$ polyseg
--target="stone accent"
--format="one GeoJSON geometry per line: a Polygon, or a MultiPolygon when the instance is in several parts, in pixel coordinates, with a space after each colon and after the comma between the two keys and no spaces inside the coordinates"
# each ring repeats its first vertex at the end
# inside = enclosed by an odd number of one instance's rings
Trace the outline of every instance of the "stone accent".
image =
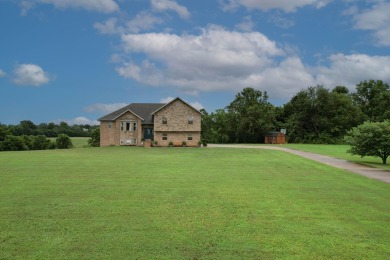
{"type": "Polygon", "coordinates": [[[187,143],[186,146],[194,147],[198,147],[198,143],[201,139],[201,135],[200,132],[184,132],[186,133],[180,132],[155,132],[155,136],[154,140],[158,141],[158,146],[169,146],[169,142],[173,142],[175,147],[176,146],[181,146],[182,142],[184,141],[187,143]],[[163,134],[167,134],[167,140],[162,140],[163,134]],[[192,136],[192,140],[188,140],[188,139],[189,134],[190,135],[192,136]]]}
{"type": "Polygon", "coordinates": [[[130,112],[127,112],[121,116],[114,121],[102,121],[100,124],[100,146],[108,146],[115,145],[113,146],[128,145],[140,145],[142,137],[142,120],[130,112]],[[126,131],[126,124],[124,124],[124,128],[122,132],[121,127],[121,122],[127,123],[125,122],[130,122],[130,131],[126,131]],[[133,123],[136,123],[136,129],[134,132],[133,123]]]}
{"type": "Polygon", "coordinates": [[[177,132],[181,131],[190,132],[201,132],[201,114],[183,102],[181,100],[177,99],[154,114],[154,128],[155,132],[162,132],[175,131],[177,132]],[[192,117],[193,124],[188,124],[189,117],[192,117]],[[166,117],[167,121],[167,124],[163,124],[163,117],[166,117]]]}
{"type": "MultiPolygon", "coordinates": [[[[104,146],[137,145],[141,145],[141,141],[143,137],[143,127],[154,127],[154,140],[158,141],[158,146],[169,146],[169,142],[171,141],[178,145],[185,141],[187,146],[198,146],[198,143],[201,139],[201,113],[184,102],[179,97],[153,114],[153,125],[142,125],[143,121],[136,115],[128,111],[117,118],[113,121],[100,121],[100,146],[104,146]],[[127,125],[125,125],[129,121],[131,130],[126,132],[127,125]],[[167,140],[162,140],[163,134],[167,134],[167,140]],[[163,116],[167,120],[167,124],[163,124],[163,116]],[[134,132],[134,127],[133,123],[137,123],[136,129],[134,132]],[[188,140],[191,136],[192,140],[188,140]]],[[[151,142],[144,143],[147,147],[151,142]]]]}

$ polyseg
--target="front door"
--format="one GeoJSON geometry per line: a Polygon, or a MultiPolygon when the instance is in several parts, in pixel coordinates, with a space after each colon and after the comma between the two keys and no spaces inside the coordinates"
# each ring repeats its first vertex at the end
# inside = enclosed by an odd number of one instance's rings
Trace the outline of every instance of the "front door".
{"type": "Polygon", "coordinates": [[[144,139],[146,140],[148,139],[153,140],[153,128],[144,128],[144,139]]]}

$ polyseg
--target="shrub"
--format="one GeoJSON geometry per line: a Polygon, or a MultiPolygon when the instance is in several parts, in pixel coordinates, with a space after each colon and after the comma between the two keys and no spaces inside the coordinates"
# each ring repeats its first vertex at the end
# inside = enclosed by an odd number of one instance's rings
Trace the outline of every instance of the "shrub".
{"type": "Polygon", "coordinates": [[[187,142],[186,144],[186,141],[182,141],[182,146],[186,146],[187,142]]]}
{"type": "Polygon", "coordinates": [[[88,144],[91,146],[95,147],[99,147],[100,145],[100,129],[98,128],[94,130],[93,130],[91,134],[91,138],[88,140],[88,144]]]}
{"type": "Polygon", "coordinates": [[[3,148],[1,148],[5,151],[22,151],[27,150],[29,149],[27,145],[25,143],[24,138],[20,136],[15,136],[9,135],[7,136],[6,136],[4,141],[3,142],[3,148]]]}
{"type": "Polygon", "coordinates": [[[42,135],[38,135],[33,138],[32,148],[30,149],[37,150],[44,150],[48,149],[51,143],[52,142],[45,137],[47,136],[42,135]]]}
{"type": "Polygon", "coordinates": [[[59,134],[56,140],[56,144],[59,149],[65,149],[72,148],[73,146],[71,140],[68,135],[64,134],[59,134]]]}
{"type": "Polygon", "coordinates": [[[202,140],[202,143],[204,147],[207,147],[207,140],[202,140]]]}
{"type": "Polygon", "coordinates": [[[169,143],[169,146],[173,146],[173,142],[171,140],[169,143]]]}

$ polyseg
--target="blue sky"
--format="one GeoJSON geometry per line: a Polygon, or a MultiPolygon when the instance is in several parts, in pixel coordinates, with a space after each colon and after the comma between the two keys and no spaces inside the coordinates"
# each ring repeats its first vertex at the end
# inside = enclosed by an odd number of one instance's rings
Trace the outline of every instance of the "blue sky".
{"type": "Polygon", "coordinates": [[[228,105],[244,87],[251,87],[268,92],[271,103],[282,105],[301,89],[320,84],[330,88],[345,84],[352,92],[361,80],[380,79],[390,84],[390,1],[380,0],[147,0],[0,0],[0,122],[4,124],[16,124],[23,120],[31,120],[35,123],[65,121],[71,124],[96,123],[96,119],[116,109],[133,102],[166,102],[178,96],[199,108],[204,108],[210,112],[228,105]]]}

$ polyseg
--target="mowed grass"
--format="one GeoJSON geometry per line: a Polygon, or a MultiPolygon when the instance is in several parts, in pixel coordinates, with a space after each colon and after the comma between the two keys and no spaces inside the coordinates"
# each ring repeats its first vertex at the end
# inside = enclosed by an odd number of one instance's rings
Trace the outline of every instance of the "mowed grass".
{"type": "Polygon", "coordinates": [[[377,157],[368,156],[363,158],[357,155],[352,155],[346,151],[350,150],[350,145],[338,145],[316,144],[288,144],[283,146],[283,147],[295,149],[310,152],[331,156],[337,158],[344,159],[349,161],[367,165],[373,167],[385,169],[390,171],[390,164],[383,165],[381,158],[377,157]]]}
{"type": "Polygon", "coordinates": [[[321,259],[327,258],[346,259],[390,259],[390,186],[386,184],[282,152],[256,149],[200,148],[150,148],[109,147],[101,148],[16,152],[0,152],[0,259],[86,259],[121,259],[125,258],[138,259],[268,259],[272,258],[321,259]]]}

